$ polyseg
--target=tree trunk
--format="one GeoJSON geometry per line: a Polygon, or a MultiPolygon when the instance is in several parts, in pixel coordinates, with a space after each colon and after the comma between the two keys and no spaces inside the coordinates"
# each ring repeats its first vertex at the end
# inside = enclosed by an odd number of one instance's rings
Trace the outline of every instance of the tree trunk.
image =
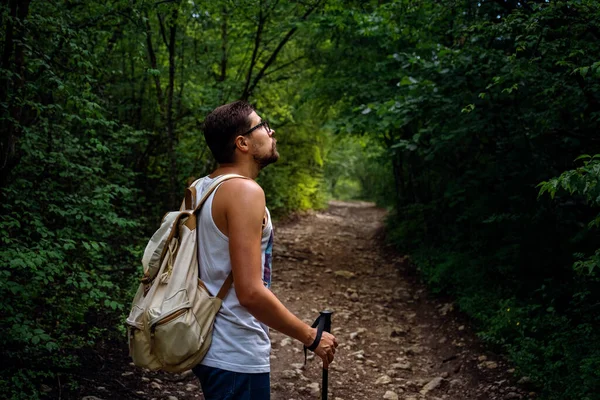
{"type": "Polygon", "coordinates": [[[245,86],[241,97],[243,100],[247,100],[251,93],[250,87],[252,80],[253,70],[257,60],[257,57],[261,42],[262,33],[266,20],[263,15],[262,3],[261,1],[259,11],[259,17],[255,38],[253,52],[251,58],[250,65],[247,74],[245,86]]]}
{"type": "Polygon", "coordinates": [[[227,46],[228,42],[227,21],[227,8],[223,6],[222,11],[221,38],[222,38],[221,45],[221,54],[220,71],[220,75],[218,80],[221,82],[225,81],[227,73],[227,46]]]}
{"type": "Polygon", "coordinates": [[[403,204],[405,183],[404,178],[403,161],[399,153],[394,155],[392,165],[393,163],[393,168],[394,176],[396,191],[396,209],[398,214],[402,208],[403,204]]]}
{"type": "MultiPolygon", "coordinates": [[[[252,71],[256,63],[256,56],[260,43],[260,35],[267,19],[262,14],[262,2],[259,17],[259,26],[257,30],[257,35],[255,40],[255,44],[250,67],[248,73],[245,87],[242,95],[242,99],[248,99],[262,78],[264,77],[267,70],[277,59],[278,55],[297,30],[297,27],[294,27],[289,30],[280,42],[254,78],[252,80],[252,71]]],[[[322,1],[318,1],[313,5],[301,16],[300,20],[305,21],[320,5],[322,1]]]]}
{"type": "Polygon", "coordinates": [[[175,71],[175,51],[177,27],[178,9],[176,6],[172,12],[172,18],[170,22],[168,51],[169,53],[169,81],[167,90],[166,119],[166,129],[168,144],[168,153],[170,169],[170,204],[173,206],[177,205],[178,194],[177,175],[177,160],[175,152],[177,141],[175,130],[175,123],[173,115],[173,106],[175,71]]]}
{"type": "Polygon", "coordinates": [[[0,128],[0,189],[6,184],[10,172],[18,163],[18,157],[16,157],[16,144],[21,133],[22,105],[11,98],[18,98],[21,91],[25,84],[25,66],[24,45],[25,37],[24,24],[29,12],[30,0],[10,0],[3,8],[8,4],[9,18],[6,24],[4,36],[5,40],[4,47],[0,61],[0,68],[10,71],[14,74],[12,78],[0,77],[0,102],[7,105],[8,113],[1,116],[5,120],[0,128]]]}

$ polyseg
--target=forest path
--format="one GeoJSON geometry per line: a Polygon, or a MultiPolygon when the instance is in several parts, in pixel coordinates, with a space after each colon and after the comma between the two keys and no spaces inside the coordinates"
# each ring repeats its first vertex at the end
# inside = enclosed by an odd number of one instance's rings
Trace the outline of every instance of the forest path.
{"type": "MultiPolygon", "coordinates": [[[[473,333],[450,305],[427,295],[426,288],[417,280],[407,258],[382,244],[384,211],[375,207],[372,203],[331,201],[328,210],[300,216],[298,220],[277,227],[274,254],[273,290],[286,306],[303,320],[311,324],[323,309],[333,310],[332,331],[340,344],[329,373],[329,400],[369,399],[433,400],[438,399],[463,400],[516,399],[529,397],[524,391],[516,387],[506,364],[492,354],[485,354],[473,333]]],[[[274,400],[320,399],[321,361],[313,358],[303,369],[304,356],[302,346],[277,332],[272,332],[272,396],[274,400]]]]}
{"type": "MultiPolygon", "coordinates": [[[[419,282],[408,259],[383,244],[383,223],[386,212],[369,203],[331,201],[328,210],[306,213],[276,224],[273,269],[273,291],[290,310],[308,323],[312,323],[322,309],[333,309],[332,330],[340,344],[329,373],[329,400],[363,400],[386,399],[413,400],[495,400],[524,399],[531,396],[516,385],[506,363],[498,357],[484,351],[463,317],[453,310],[452,304],[428,295],[425,286],[419,282]]],[[[179,375],[148,371],[133,367],[124,344],[121,349],[111,349],[111,356],[100,371],[90,371],[94,376],[87,388],[82,388],[80,399],[92,400],[129,399],[203,400],[197,380],[190,371],[179,375]]],[[[271,376],[273,400],[320,399],[322,364],[311,354],[305,368],[302,344],[272,330],[272,360],[271,376]]]]}

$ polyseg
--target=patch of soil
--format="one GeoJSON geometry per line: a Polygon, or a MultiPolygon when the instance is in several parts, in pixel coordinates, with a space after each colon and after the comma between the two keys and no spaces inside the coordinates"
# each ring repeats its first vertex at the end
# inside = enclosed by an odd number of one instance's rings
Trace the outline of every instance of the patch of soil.
{"type": "MultiPolygon", "coordinates": [[[[328,210],[303,214],[275,225],[275,240],[273,274],[273,291],[290,310],[308,323],[312,323],[322,309],[333,310],[332,329],[340,344],[329,372],[329,400],[372,399],[433,400],[439,399],[460,400],[524,399],[535,396],[517,385],[507,362],[501,357],[484,350],[465,319],[455,311],[452,303],[429,296],[424,285],[419,282],[408,257],[397,253],[382,243],[384,211],[370,203],[332,201],[328,210]]],[[[78,397],[95,396],[99,399],[203,399],[197,379],[190,372],[178,375],[145,371],[131,366],[125,343],[105,349],[101,356],[101,369],[96,368],[82,377],[84,385],[78,397]]],[[[321,399],[322,363],[311,354],[305,367],[302,344],[271,330],[272,344],[272,400],[321,399]]]]}

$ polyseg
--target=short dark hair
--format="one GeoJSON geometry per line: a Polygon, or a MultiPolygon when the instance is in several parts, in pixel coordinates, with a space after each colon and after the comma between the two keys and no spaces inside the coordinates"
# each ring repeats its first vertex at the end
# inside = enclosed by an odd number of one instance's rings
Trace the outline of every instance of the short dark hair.
{"type": "Polygon", "coordinates": [[[251,120],[247,117],[254,111],[254,107],[245,101],[239,100],[216,108],[206,117],[203,126],[205,140],[215,159],[219,164],[233,162],[234,148],[235,150],[234,140],[237,136],[250,129],[251,120]]]}

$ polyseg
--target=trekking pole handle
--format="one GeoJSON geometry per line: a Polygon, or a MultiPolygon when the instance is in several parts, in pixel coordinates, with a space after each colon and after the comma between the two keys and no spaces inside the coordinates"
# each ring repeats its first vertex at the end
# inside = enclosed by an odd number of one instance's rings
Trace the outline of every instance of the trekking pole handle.
{"type": "MultiPolygon", "coordinates": [[[[331,331],[331,317],[333,312],[329,310],[325,310],[320,312],[320,318],[324,319],[324,324],[323,331],[330,333],[331,331]]],[[[328,394],[328,369],[323,368],[322,383],[322,400],[327,400],[328,394]]]]}

